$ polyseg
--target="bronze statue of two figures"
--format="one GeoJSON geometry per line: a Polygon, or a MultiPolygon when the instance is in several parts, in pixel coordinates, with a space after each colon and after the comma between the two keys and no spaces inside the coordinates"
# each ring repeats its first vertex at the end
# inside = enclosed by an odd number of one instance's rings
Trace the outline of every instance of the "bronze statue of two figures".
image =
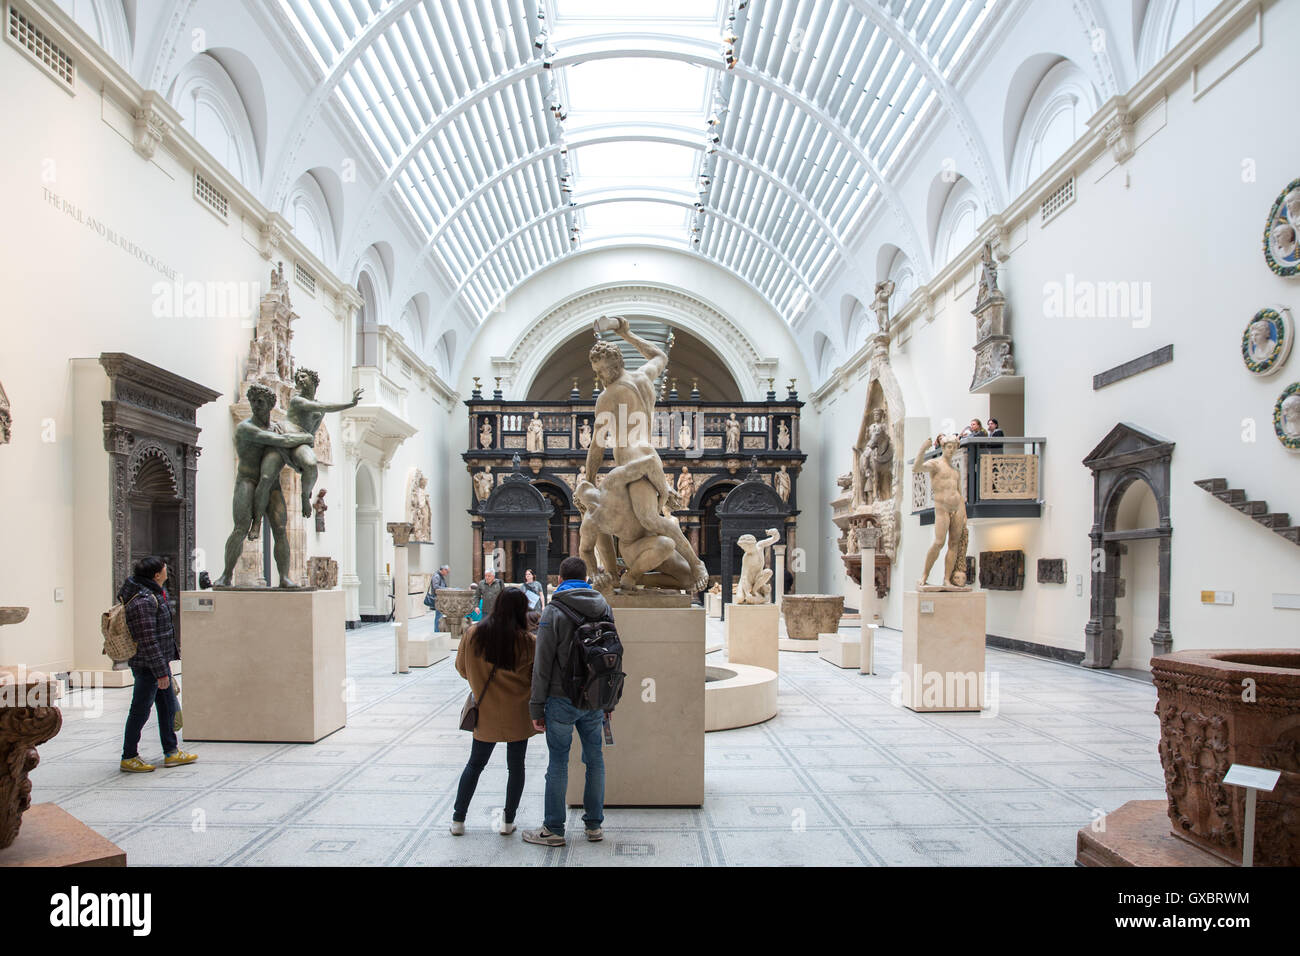
{"type": "Polygon", "coordinates": [[[301,508],[304,518],[312,515],[312,494],[317,478],[317,464],[313,447],[315,435],[325,414],[351,408],[358,403],[363,390],[356,389],[350,402],[331,404],[315,400],[320,377],[311,369],[301,368],[294,374],[295,393],[290,401],[284,424],[272,423],[269,416],[277,401],[274,391],[260,384],[249,385],[247,395],[252,414],[235,427],[234,443],[238,459],[232,507],[234,526],[225,546],[223,573],[213,586],[228,587],[246,540],[258,540],[263,519],[268,522],[273,540],[273,552],[281,588],[299,587],[289,576],[290,551],[287,530],[287,506],[281,490],[280,477],[283,467],[291,467],[301,475],[301,508]]]}

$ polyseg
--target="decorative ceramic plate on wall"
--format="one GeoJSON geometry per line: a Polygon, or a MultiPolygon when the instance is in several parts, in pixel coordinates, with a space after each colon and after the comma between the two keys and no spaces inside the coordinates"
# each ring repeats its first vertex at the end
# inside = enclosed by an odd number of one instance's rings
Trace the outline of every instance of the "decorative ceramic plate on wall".
{"type": "Polygon", "coordinates": [[[1300,381],[1290,384],[1282,393],[1275,404],[1273,419],[1275,432],[1279,440],[1288,449],[1300,451],[1300,381]]]}
{"type": "Polygon", "coordinates": [[[1242,334],[1241,351],[1244,363],[1249,371],[1260,376],[1270,375],[1278,371],[1285,363],[1289,355],[1294,337],[1294,328],[1289,310],[1285,308],[1278,309],[1264,308],[1255,314],[1242,334]]]}
{"type": "Polygon", "coordinates": [[[1263,237],[1265,259],[1271,270],[1278,275],[1286,277],[1300,273],[1300,179],[1295,179],[1285,187],[1271,208],[1263,237]]]}

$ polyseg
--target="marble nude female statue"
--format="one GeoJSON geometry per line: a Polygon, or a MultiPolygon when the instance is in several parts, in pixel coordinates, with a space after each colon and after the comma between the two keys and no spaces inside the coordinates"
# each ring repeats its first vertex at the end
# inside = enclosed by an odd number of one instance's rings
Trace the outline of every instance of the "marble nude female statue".
{"type": "Polygon", "coordinates": [[[737,543],[744,553],[737,588],[736,604],[764,604],[769,603],[771,595],[770,583],[773,576],[773,570],[766,567],[766,551],[780,540],[779,530],[773,528],[767,530],[768,536],[760,541],[752,534],[744,534],[737,539],[737,543]]]}
{"type": "MultiPolygon", "coordinates": [[[[278,487],[280,472],[287,465],[301,474],[301,512],[304,518],[312,515],[312,495],[318,474],[316,457],[311,444],[301,444],[292,448],[271,448],[264,454],[254,500],[254,512],[247,536],[249,540],[257,540],[260,535],[261,520],[267,509],[273,487],[278,487]]],[[[331,404],[316,401],[316,391],[319,385],[319,374],[305,367],[297,370],[294,375],[296,393],[290,400],[283,433],[287,435],[303,434],[314,437],[326,413],[345,410],[357,406],[364,389],[357,387],[350,402],[331,404]]]]}
{"type": "MultiPolygon", "coordinates": [[[[638,542],[644,537],[667,538],[672,545],[672,555],[664,555],[661,570],[677,581],[677,587],[696,592],[708,586],[708,572],[681,531],[678,522],[661,514],[663,501],[671,493],[650,431],[655,401],[654,383],[663,373],[669,357],[662,349],[634,334],[626,317],[602,317],[595,323],[595,332],[614,331],[635,348],[647,361],[634,371],[625,367],[621,351],[614,343],[597,340],[588,354],[592,368],[604,385],[595,405],[596,424],[594,438],[585,458],[585,481],[595,483],[608,445],[616,468],[606,476],[606,486],[619,467],[636,463],[640,471],[618,476],[615,485],[605,489],[606,507],[625,513],[616,520],[622,530],[613,533],[621,550],[625,541],[638,542]]],[[[612,575],[617,564],[608,561],[601,567],[612,575]]],[[[623,558],[631,566],[626,549],[623,558]]]]}
{"type": "Polygon", "coordinates": [[[933,446],[932,440],[926,439],[913,462],[913,471],[929,473],[935,516],[935,538],[927,553],[922,576],[918,583],[918,589],[926,589],[928,577],[946,538],[948,545],[945,557],[943,579],[938,589],[947,590],[966,590],[966,551],[968,540],[967,515],[961,474],[953,464],[952,457],[959,447],[958,439],[950,434],[942,437],[942,456],[928,461],[924,460],[925,453],[933,446]]]}

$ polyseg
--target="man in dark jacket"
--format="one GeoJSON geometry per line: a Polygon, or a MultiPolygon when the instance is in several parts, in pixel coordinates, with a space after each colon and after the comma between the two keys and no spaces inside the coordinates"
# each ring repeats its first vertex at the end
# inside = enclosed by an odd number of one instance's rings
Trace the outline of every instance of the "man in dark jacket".
{"type": "Polygon", "coordinates": [[[436,597],[438,590],[450,587],[450,566],[443,564],[432,577],[428,593],[435,602],[435,631],[441,631],[442,612],[436,609],[436,597]]]}
{"type": "Polygon", "coordinates": [[[574,730],[578,732],[586,771],[583,820],[587,839],[594,842],[603,839],[604,769],[602,743],[604,713],[599,710],[582,710],[572,704],[563,682],[571,657],[571,640],[575,626],[557,605],[563,605],[584,620],[612,619],[612,613],[604,597],[587,583],[587,564],[579,557],[569,556],[559,566],[561,583],[552,593],[551,600],[542,613],[538,627],[529,712],[536,730],[545,734],[549,752],[544,805],[544,825],[538,830],[522,832],[523,841],[548,846],[565,845],[566,799],[569,754],[574,730]]]}
{"type": "Polygon", "coordinates": [[[485,573],[483,580],[473,585],[473,590],[482,603],[481,613],[482,619],[490,616],[496,601],[504,588],[503,584],[497,578],[493,570],[489,569],[485,573]]]}
{"type": "Polygon", "coordinates": [[[125,606],[127,628],[137,645],[137,652],[128,662],[134,677],[134,691],[126,724],[120,769],[124,772],[150,773],[157,768],[138,757],[138,747],[142,729],[156,706],[165,767],[173,767],[193,763],[198,756],[179,750],[175,724],[177,706],[169,661],[181,659],[167,593],[163,586],[167,579],[167,566],[160,557],[150,556],[136,563],[132,575],[119,591],[118,598],[125,606]]]}

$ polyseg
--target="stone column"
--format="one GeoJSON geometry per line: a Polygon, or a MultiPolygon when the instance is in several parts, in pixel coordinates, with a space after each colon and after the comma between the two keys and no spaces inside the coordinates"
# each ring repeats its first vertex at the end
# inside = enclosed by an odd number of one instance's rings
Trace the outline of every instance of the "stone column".
{"type": "Polygon", "coordinates": [[[340,581],[345,597],[345,619],[349,622],[360,621],[359,600],[359,587],[360,581],[357,571],[356,483],[359,461],[359,443],[358,428],[355,422],[345,418],[340,425],[343,442],[343,456],[341,482],[341,500],[338,506],[342,541],[339,557],[340,569],[340,581]]]}
{"type": "Polygon", "coordinates": [[[774,603],[779,607],[782,603],[784,592],[785,555],[787,546],[783,544],[774,544],[773,548],[774,560],[774,603]]]}
{"type": "Polygon", "coordinates": [[[482,534],[483,525],[481,519],[473,521],[472,532],[473,537],[470,576],[471,583],[480,580],[483,571],[482,560],[484,545],[482,534]]]}
{"type": "MultiPolygon", "coordinates": [[[[405,593],[395,593],[395,673],[409,673],[408,639],[409,635],[408,622],[409,606],[405,593]]],[[[386,529],[392,534],[394,547],[394,581],[403,584],[403,592],[408,578],[408,555],[407,546],[414,526],[408,522],[389,522],[386,529]]]]}
{"type": "Polygon", "coordinates": [[[879,531],[876,527],[868,525],[857,530],[857,540],[860,556],[860,592],[859,611],[862,643],[859,672],[874,673],[874,663],[871,659],[873,650],[872,627],[880,616],[880,600],[877,596],[875,585],[875,550],[879,537],[879,531]]]}

